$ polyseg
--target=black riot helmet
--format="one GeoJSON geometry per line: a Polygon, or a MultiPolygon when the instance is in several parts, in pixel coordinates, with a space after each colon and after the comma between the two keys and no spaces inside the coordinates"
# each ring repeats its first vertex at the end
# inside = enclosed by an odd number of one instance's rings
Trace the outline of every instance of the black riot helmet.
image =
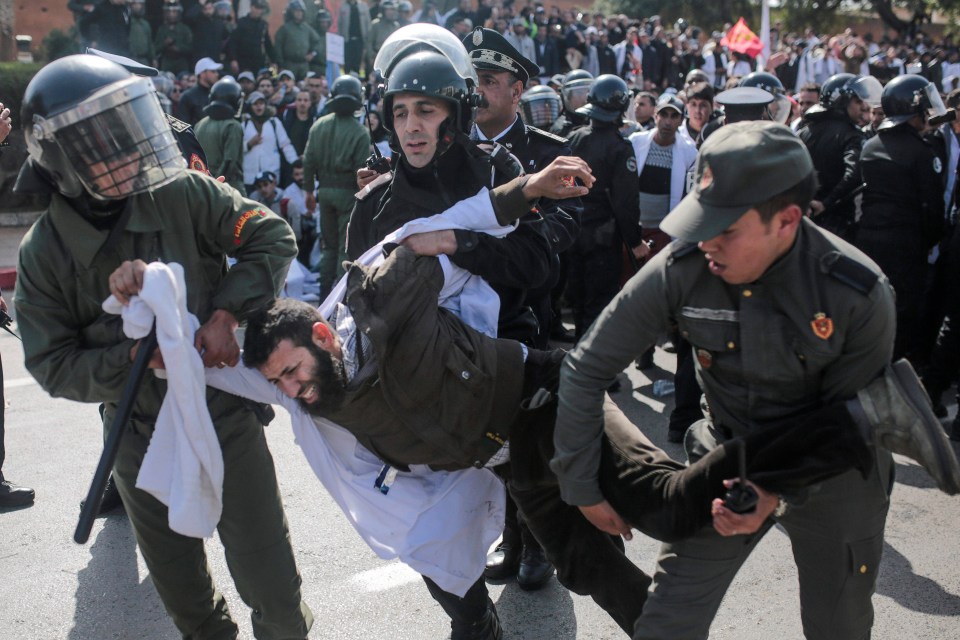
{"type": "Polygon", "coordinates": [[[363,90],[360,80],[350,75],[344,75],[337,78],[332,85],[330,92],[330,98],[325,107],[337,115],[351,115],[362,108],[363,102],[363,90]]]}
{"type": "Polygon", "coordinates": [[[860,76],[846,73],[842,73],[829,77],[821,87],[820,100],[820,105],[827,110],[845,111],[851,99],[855,96],[873,108],[880,105],[883,88],[879,81],[874,76],[860,76]]]}
{"type": "Polygon", "coordinates": [[[243,104],[243,92],[236,80],[228,76],[219,80],[211,87],[208,105],[203,109],[203,113],[214,120],[228,120],[240,117],[243,104]]]}
{"type": "Polygon", "coordinates": [[[933,121],[943,122],[947,110],[935,86],[924,77],[916,74],[907,74],[896,77],[887,84],[882,93],[881,102],[885,118],[878,127],[878,130],[884,130],[903,124],[919,114],[925,119],[929,118],[933,121]]]}
{"type": "Polygon", "coordinates": [[[52,62],[40,70],[28,85],[23,98],[21,120],[32,167],[37,169],[66,197],[78,197],[86,193],[99,200],[119,200],[171,181],[185,169],[185,162],[149,78],[134,76],[118,64],[93,55],[72,55],[52,62]]]}
{"type": "Polygon", "coordinates": [[[559,116],[561,108],[561,100],[559,94],[547,85],[537,85],[524,92],[521,96],[519,105],[521,116],[526,125],[548,130],[559,116]]]}
{"type": "Polygon", "coordinates": [[[582,69],[577,69],[569,72],[564,76],[561,91],[564,109],[568,111],[573,111],[583,105],[589,92],[590,88],[594,81],[593,75],[589,72],[582,69]]]}
{"type": "Polygon", "coordinates": [[[576,110],[577,113],[602,122],[620,122],[624,113],[631,103],[632,95],[625,81],[617,75],[605,74],[598,77],[590,88],[586,105],[576,110]]]}
{"type": "Polygon", "coordinates": [[[786,122],[790,114],[792,105],[779,78],[772,73],[761,71],[755,71],[743,77],[737,85],[739,87],[753,87],[765,90],[774,96],[774,101],[767,106],[771,120],[782,124],[786,122]]]}
{"type": "Polygon", "coordinates": [[[474,90],[478,83],[477,75],[469,56],[462,44],[451,32],[436,25],[421,23],[416,23],[397,29],[381,46],[374,63],[374,70],[384,78],[382,114],[385,128],[393,131],[392,105],[394,96],[400,93],[418,93],[447,101],[454,108],[448,125],[465,134],[469,132],[472,124],[474,108],[479,105],[479,97],[474,90]]]}

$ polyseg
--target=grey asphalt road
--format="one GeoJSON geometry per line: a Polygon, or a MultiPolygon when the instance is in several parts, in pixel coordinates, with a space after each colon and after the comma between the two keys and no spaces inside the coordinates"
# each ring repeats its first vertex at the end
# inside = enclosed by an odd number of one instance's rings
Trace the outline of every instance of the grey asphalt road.
{"type": "MultiPolygon", "coordinates": [[[[80,499],[84,496],[102,446],[96,406],[50,399],[25,372],[19,342],[5,333],[0,338],[6,390],[7,461],[3,470],[9,478],[37,489],[37,503],[31,508],[0,513],[0,640],[40,640],[173,639],[180,637],[164,612],[137,550],[129,523],[121,513],[98,519],[88,545],[72,543],[80,499]]],[[[382,562],[358,538],[312,474],[292,438],[288,417],[281,413],[268,430],[307,600],[316,616],[311,638],[345,640],[393,639],[422,640],[448,637],[448,623],[416,575],[398,562],[382,562]]],[[[960,638],[960,499],[939,494],[923,471],[907,460],[898,460],[898,481],[888,522],[883,564],[874,603],[876,610],[875,638],[917,638],[951,640],[960,638]]],[[[767,536],[739,574],[712,627],[712,639],[801,639],[795,570],[785,533],[775,529],[767,536]]],[[[508,639],[541,640],[623,638],[623,634],[591,600],[568,593],[553,580],[543,591],[528,594],[512,584],[491,586],[508,639]]],[[[653,398],[650,378],[632,369],[616,399],[653,440],[677,457],[683,454],[678,446],[665,443],[665,420],[672,398],[653,398]]],[[[248,610],[232,587],[217,538],[207,543],[211,569],[241,627],[241,638],[252,638],[248,610]]],[[[629,555],[643,568],[652,570],[658,544],[639,535],[628,546],[629,555]]],[[[652,378],[669,377],[673,357],[658,350],[652,378]]]]}

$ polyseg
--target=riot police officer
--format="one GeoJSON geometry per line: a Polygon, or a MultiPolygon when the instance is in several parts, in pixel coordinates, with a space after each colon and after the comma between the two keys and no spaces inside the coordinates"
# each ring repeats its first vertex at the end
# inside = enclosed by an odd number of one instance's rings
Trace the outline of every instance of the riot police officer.
{"type": "Polygon", "coordinates": [[[855,244],[877,262],[892,284],[896,293],[897,327],[893,358],[905,357],[916,360],[922,348],[924,295],[929,266],[926,255],[941,238],[944,230],[943,166],[933,147],[921,137],[929,119],[947,113],[935,85],[919,75],[905,75],[894,79],[882,91],[882,105],[885,118],[878,128],[878,133],[865,144],[859,160],[865,186],[860,223],[855,244]]]}
{"type": "Polygon", "coordinates": [[[563,103],[563,112],[550,129],[550,132],[569,139],[570,134],[575,128],[587,124],[588,119],[576,111],[586,103],[588,94],[595,78],[586,70],[578,69],[569,72],[563,78],[563,83],[561,89],[561,96],[563,103]]]}
{"type": "Polygon", "coordinates": [[[786,94],[785,88],[779,78],[771,73],[763,71],[755,71],[743,77],[737,87],[754,87],[765,90],[774,96],[774,101],[767,106],[770,120],[783,124],[788,120],[791,111],[792,105],[786,94]]]}
{"type": "Polygon", "coordinates": [[[591,168],[597,181],[589,194],[583,198],[584,207],[579,238],[571,250],[568,291],[573,307],[577,338],[582,336],[602,310],[619,291],[619,277],[622,261],[622,245],[626,245],[637,259],[645,258],[650,250],[642,241],[639,213],[639,187],[636,160],[631,144],[620,136],[619,129],[624,115],[631,102],[631,95],[625,82],[617,76],[607,74],[597,78],[590,90],[586,105],[578,110],[579,115],[589,119],[590,124],[575,131],[570,140],[574,154],[584,159],[591,168]]]}
{"type": "Polygon", "coordinates": [[[562,104],[559,94],[550,87],[545,85],[538,85],[529,89],[522,94],[520,100],[520,113],[525,124],[545,131],[550,129],[560,115],[562,104]]]}
{"type": "Polygon", "coordinates": [[[204,117],[196,124],[197,139],[208,152],[210,165],[215,176],[223,176],[226,183],[243,193],[243,174],[242,170],[243,152],[243,130],[239,120],[243,104],[243,93],[238,83],[230,76],[216,82],[211,88],[209,104],[203,108],[204,117]]]}
{"type": "Polygon", "coordinates": [[[820,104],[808,110],[798,131],[798,135],[810,152],[817,174],[819,187],[811,206],[814,222],[848,241],[855,235],[855,191],[861,183],[859,163],[864,134],[859,129],[872,107],[879,105],[882,88],[877,80],[870,76],[856,76],[852,74],[837,74],[826,81],[821,89],[820,104]]]}

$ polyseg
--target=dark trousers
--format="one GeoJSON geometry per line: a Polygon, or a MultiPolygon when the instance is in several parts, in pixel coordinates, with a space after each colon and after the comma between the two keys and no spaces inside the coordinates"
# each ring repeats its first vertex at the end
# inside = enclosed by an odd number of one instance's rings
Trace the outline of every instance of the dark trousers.
{"type": "Polygon", "coordinates": [[[445,612],[450,618],[454,629],[460,628],[464,629],[469,627],[480,620],[486,611],[489,598],[486,585],[482,576],[473,584],[463,597],[442,590],[436,583],[426,576],[421,576],[434,600],[438,602],[445,612]]]}
{"type": "MultiPolygon", "coordinates": [[[[587,243],[580,242],[569,250],[567,295],[572,306],[577,339],[585,334],[588,328],[620,290],[621,252],[621,245],[618,241],[612,244],[598,244],[587,246],[587,243]]],[[[585,235],[590,231],[586,228],[580,232],[585,235]]]]}
{"type": "MultiPolygon", "coordinates": [[[[556,478],[548,466],[553,454],[553,435],[556,410],[556,400],[538,409],[523,412],[510,435],[512,480],[509,489],[531,530],[542,545],[549,560],[557,567],[558,581],[573,592],[591,597],[628,633],[632,633],[634,622],[640,615],[651,579],[625,556],[622,541],[595,528],[576,507],[562,502],[556,478]]],[[[724,443],[687,468],[651,443],[608,397],[604,407],[604,433],[599,464],[599,482],[605,498],[630,525],[652,538],[668,542],[692,535],[711,523],[710,502],[724,493],[723,480],[738,476],[738,440],[724,443]]],[[[865,475],[872,467],[872,457],[844,406],[837,403],[806,419],[758,429],[742,437],[750,479],[768,490],[785,494],[858,467],[865,475]]]]}
{"type": "Polygon", "coordinates": [[[702,394],[699,384],[696,378],[692,346],[684,339],[678,336],[676,343],[677,365],[674,379],[675,385],[675,406],[669,418],[669,430],[684,433],[695,422],[703,418],[703,414],[700,403],[702,394]]]}

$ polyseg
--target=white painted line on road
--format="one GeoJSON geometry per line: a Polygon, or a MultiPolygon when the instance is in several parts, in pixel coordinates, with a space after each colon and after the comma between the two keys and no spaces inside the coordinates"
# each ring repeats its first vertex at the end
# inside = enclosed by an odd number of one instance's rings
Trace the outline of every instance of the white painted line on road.
{"type": "Polygon", "coordinates": [[[383,591],[420,581],[420,575],[405,564],[399,563],[394,563],[379,568],[361,572],[351,577],[348,581],[357,585],[366,592],[378,592],[383,591]]]}
{"type": "Polygon", "coordinates": [[[4,389],[8,389],[36,385],[37,383],[35,379],[30,377],[24,378],[17,378],[8,380],[4,380],[3,387],[4,389]]]}

